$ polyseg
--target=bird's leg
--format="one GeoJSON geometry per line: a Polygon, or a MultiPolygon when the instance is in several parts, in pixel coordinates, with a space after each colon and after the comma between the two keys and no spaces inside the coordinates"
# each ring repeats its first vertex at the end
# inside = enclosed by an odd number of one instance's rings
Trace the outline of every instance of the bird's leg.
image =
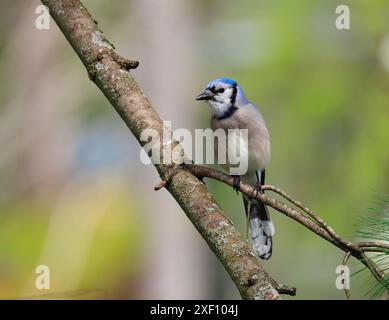
{"type": "Polygon", "coordinates": [[[259,192],[260,194],[264,193],[262,189],[262,185],[263,185],[261,180],[263,179],[259,177],[258,172],[256,172],[257,182],[255,183],[253,192],[253,196],[257,196],[259,192]]]}
{"type": "Polygon", "coordinates": [[[258,194],[259,192],[260,194],[263,193],[262,186],[262,185],[260,181],[257,181],[254,186],[253,192],[252,193],[253,197],[256,197],[258,194]]]}
{"type": "Polygon", "coordinates": [[[234,180],[233,183],[233,191],[234,189],[237,193],[237,195],[240,190],[240,181],[241,179],[239,175],[234,175],[232,176],[234,180]]]}

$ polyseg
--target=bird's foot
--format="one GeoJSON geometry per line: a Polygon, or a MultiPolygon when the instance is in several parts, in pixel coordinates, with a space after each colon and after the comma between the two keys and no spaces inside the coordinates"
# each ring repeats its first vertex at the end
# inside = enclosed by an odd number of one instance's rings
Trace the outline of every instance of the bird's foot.
{"type": "Polygon", "coordinates": [[[233,183],[233,190],[237,192],[237,195],[240,190],[240,180],[241,180],[240,176],[236,175],[232,176],[234,180],[233,183]]]}
{"type": "Polygon", "coordinates": [[[258,181],[257,181],[254,187],[252,194],[253,197],[255,197],[259,194],[257,193],[263,193],[262,186],[262,184],[258,181]]]}

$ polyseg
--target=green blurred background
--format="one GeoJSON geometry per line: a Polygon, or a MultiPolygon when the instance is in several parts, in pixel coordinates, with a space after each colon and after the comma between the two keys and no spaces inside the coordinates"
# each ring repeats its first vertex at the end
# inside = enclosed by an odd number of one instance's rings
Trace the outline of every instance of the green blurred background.
{"type": "MultiPolygon", "coordinates": [[[[153,188],[160,180],[154,168],[140,163],[138,144],[99,90],[89,80],[83,66],[52,20],[49,30],[36,30],[35,25],[37,0],[0,1],[0,298],[49,297],[59,298],[126,299],[138,298],[177,299],[238,298],[239,294],[224,270],[166,190],[155,193],[153,188]],[[51,290],[41,291],[35,288],[35,269],[40,263],[50,267],[51,290]]],[[[271,135],[272,161],[267,171],[267,181],[284,189],[316,211],[343,236],[352,240],[358,216],[367,215],[373,192],[389,194],[389,4],[384,1],[318,1],[146,0],[121,1],[85,0],[84,4],[122,55],[140,60],[140,66],[133,74],[162,117],[172,121],[173,128],[204,128],[209,126],[209,111],[205,104],[195,103],[194,98],[211,79],[221,76],[231,77],[241,84],[250,100],[257,104],[265,118],[271,135]],[[341,4],[349,5],[351,13],[351,30],[337,30],[335,8],[341,4]]],[[[298,288],[297,299],[344,299],[344,292],[335,288],[335,269],[344,255],[340,251],[289,219],[273,211],[276,232],[273,257],[264,267],[279,281],[298,288]]],[[[241,232],[246,233],[242,202],[229,187],[211,181],[207,181],[218,202],[241,232]]],[[[353,298],[364,298],[363,281],[351,281],[353,298]]]]}

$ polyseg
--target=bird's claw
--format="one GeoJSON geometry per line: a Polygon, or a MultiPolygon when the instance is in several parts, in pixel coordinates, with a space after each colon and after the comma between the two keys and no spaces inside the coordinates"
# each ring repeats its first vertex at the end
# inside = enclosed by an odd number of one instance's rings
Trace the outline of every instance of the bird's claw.
{"type": "Polygon", "coordinates": [[[253,190],[252,195],[254,197],[255,197],[259,194],[257,193],[263,193],[262,186],[263,185],[259,182],[256,182],[256,183],[253,190]]]}

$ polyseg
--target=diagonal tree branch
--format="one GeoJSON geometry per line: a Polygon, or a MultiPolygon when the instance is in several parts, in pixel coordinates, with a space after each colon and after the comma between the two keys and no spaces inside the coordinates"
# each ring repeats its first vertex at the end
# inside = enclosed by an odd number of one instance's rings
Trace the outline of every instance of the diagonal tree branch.
{"type": "MultiPolygon", "coordinates": [[[[145,145],[141,140],[141,132],[146,129],[155,129],[161,136],[164,128],[163,122],[141,90],[135,80],[127,70],[137,67],[138,63],[121,57],[114,51],[114,46],[109,42],[98,28],[96,22],[79,0],[41,0],[49,9],[51,15],[87,69],[90,79],[97,85],[119,114],[140,144],[145,145]]],[[[294,294],[294,290],[277,284],[262,267],[258,258],[254,256],[246,243],[216,203],[211,195],[200,181],[189,171],[180,166],[174,165],[156,164],[155,166],[164,181],[170,180],[167,188],[196,228],[222,263],[236,285],[243,299],[279,299],[279,293],[294,294]]],[[[173,147],[179,144],[174,141],[170,141],[173,147]]]]}

